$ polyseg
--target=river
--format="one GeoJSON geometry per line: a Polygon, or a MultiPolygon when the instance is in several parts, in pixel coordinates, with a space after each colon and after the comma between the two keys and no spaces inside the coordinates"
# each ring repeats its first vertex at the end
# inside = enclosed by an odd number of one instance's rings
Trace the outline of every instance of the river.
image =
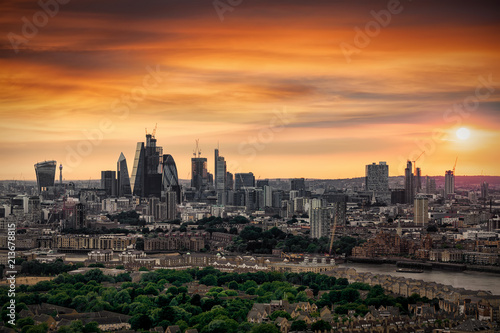
{"type": "Polygon", "coordinates": [[[355,269],[359,272],[366,272],[390,275],[400,277],[411,278],[430,282],[434,282],[459,288],[463,288],[471,290],[480,290],[489,291],[495,295],[500,295],[500,274],[470,271],[459,272],[438,270],[426,271],[422,273],[406,273],[396,272],[396,266],[388,264],[376,264],[354,263],[345,263],[338,266],[341,267],[351,267],[355,269]]]}

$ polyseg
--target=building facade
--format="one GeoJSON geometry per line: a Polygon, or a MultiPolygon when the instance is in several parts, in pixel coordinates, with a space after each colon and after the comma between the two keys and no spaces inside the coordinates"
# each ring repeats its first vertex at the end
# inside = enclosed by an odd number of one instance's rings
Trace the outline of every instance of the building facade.
{"type": "Polygon", "coordinates": [[[47,161],[36,163],[34,166],[36,175],[37,185],[39,193],[46,191],[50,187],[54,187],[56,170],[57,163],[53,160],[47,161]]]}

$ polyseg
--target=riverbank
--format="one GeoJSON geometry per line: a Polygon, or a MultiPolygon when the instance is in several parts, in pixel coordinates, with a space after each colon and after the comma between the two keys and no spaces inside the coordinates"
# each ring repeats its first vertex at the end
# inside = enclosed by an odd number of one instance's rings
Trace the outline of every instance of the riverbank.
{"type": "Polygon", "coordinates": [[[461,272],[445,270],[426,270],[421,273],[397,272],[395,264],[365,263],[356,263],[348,262],[340,265],[338,267],[353,268],[359,272],[389,275],[396,277],[402,277],[410,279],[422,280],[428,282],[440,283],[444,285],[450,285],[456,288],[462,288],[470,290],[481,290],[488,291],[495,295],[500,295],[500,289],[499,276],[497,273],[481,272],[466,270],[461,272]]]}
{"type": "Polygon", "coordinates": [[[488,266],[463,264],[436,262],[423,261],[398,258],[369,258],[349,257],[346,262],[366,264],[377,264],[381,265],[385,264],[394,265],[399,268],[405,268],[420,269],[428,271],[432,270],[453,271],[463,272],[464,271],[485,272],[497,274],[500,274],[500,267],[496,266],[488,266]]]}

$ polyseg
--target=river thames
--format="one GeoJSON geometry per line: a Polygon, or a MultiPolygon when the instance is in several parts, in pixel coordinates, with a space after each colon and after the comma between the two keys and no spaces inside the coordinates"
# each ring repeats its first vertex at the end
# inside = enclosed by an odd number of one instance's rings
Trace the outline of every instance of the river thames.
{"type": "Polygon", "coordinates": [[[376,274],[383,274],[420,280],[439,283],[459,288],[463,288],[471,290],[480,290],[489,291],[495,295],[500,295],[500,275],[492,273],[470,271],[460,272],[447,271],[439,270],[425,271],[422,273],[406,273],[396,272],[396,266],[388,264],[375,264],[353,263],[345,263],[338,266],[341,267],[351,267],[355,269],[359,272],[368,272],[376,274]]]}

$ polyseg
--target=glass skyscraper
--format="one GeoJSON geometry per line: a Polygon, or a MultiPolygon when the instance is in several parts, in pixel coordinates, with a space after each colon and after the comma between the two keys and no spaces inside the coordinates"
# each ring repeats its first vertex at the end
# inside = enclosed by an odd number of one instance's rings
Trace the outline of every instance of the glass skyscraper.
{"type": "Polygon", "coordinates": [[[131,196],[131,187],[126,158],[122,152],[117,163],[117,196],[122,197],[131,196]]]}
{"type": "Polygon", "coordinates": [[[181,194],[176,165],[173,157],[169,154],[163,155],[162,168],[162,196],[168,199],[168,192],[176,192],[176,202],[180,204],[180,194],[181,194]]]}
{"type": "Polygon", "coordinates": [[[34,166],[36,174],[37,184],[39,193],[46,191],[48,187],[54,187],[56,170],[57,165],[56,161],[52,160],[51,161],[47,161],[36,163],[34,166]]]}
{"type": "Polygon", "coordinates": [[[116,196],[116,171],[107,170],[105,171],[101,171],[101,188],[105,190],[107,195],[110,196],[116,196]]]}
{"type": "Polygon", "coordinates": [[[163,155],[163,148],[156,145],[157,141],[154,134],[146,134],[146,142],[138,142],[137,144],[131,180],[132,186],[132,191],[133,195],[144,197],[154,196],[160,198],[163,191],[175,191],[180,195],[180,189],[175,190],[172,186],[179,186],[175,164],[172,155],[163,155]]]}

